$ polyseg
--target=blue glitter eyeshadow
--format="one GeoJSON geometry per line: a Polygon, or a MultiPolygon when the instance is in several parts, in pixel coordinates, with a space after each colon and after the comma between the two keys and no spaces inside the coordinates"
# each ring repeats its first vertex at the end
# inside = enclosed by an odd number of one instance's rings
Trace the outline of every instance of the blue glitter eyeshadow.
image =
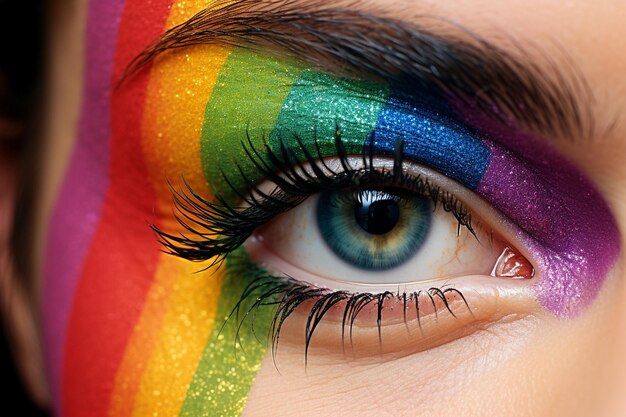
{"type": "Polygon", "coordinates": [[[366,141],[364,145],[364,153],[368,154],[371,145],[376,155],[386,155],[393,156],[397,139],[402,139],[404,143],[404,156],[406,160],[425,165],[451,178],[473,190],[478,186],[485,172],[490,159],[491,152],[476,134],[438,114],[429,112],[412,105],[398,93],[393,92],[379,115],[376,128],[366,141]]]}

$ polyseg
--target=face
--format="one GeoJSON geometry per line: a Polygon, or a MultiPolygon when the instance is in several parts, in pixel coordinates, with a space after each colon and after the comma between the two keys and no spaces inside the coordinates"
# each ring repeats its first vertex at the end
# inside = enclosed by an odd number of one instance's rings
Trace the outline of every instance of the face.
{"type": "Polygon", "coordinates": [[[50,87],[38,218],[39,278],[44,364],[53,409],[62,415],[241,415],[407,415],[610,415],[624,413],[621,353],[626,346],[621,238],[626,224],[626,125],[620,112],[626,96],[623,8],[618,2],[545,3],[476,1],[447,4],[378,1],[339,7],[309,2],[292,3],[185,1],[96,0],[60,6],[51,35],[50,87]]]}

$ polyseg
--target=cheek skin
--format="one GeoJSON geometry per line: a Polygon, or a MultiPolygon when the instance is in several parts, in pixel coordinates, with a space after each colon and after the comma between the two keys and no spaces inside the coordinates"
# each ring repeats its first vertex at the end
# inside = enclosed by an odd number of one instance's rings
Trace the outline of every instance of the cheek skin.
{"type": "MultiPolygon", "coordinates": [[[[499,386],[489,385],[490,391],[473,391],[473,385],[494,371],[511,357],[520,345],[527,346],[524,338],[536,323],[535,319],[519,320],[512,319],[510,323],[503,322],[484,326],[484,330],[433,349],[401,357],[391,357],[381,363],[380,356],[359,360],[335,357],[325,358],[326,351],[322,348],[310,358],[310,364],[305,373],[302,363],[301,346],[284,344],[276,362],[283,375],[277,376],[270,358],[266,359],[250,395],[246,416],[263,416],[266,409],[271,406],[275,415],[289,415],[293,403],[298,398],[302,416],[331,415],[339,410],[346,415],[376,416],[381,414],[415,416],[455,416],[462,410],[468,415],[486,415],[488,410],[499,416],[503,402],[498,405],[491,404],[478,413],[475,400],[467,403],[458,400],[458,396],[469,390],[478,398],[484,398],[486,392],[497,390],[499,386]],[[276,404],[270,404],[271,392],[282,392],[284,400],[276,404]]],[[[509,382],[508,389],[517,390],[515,382],[509,382]]]]}

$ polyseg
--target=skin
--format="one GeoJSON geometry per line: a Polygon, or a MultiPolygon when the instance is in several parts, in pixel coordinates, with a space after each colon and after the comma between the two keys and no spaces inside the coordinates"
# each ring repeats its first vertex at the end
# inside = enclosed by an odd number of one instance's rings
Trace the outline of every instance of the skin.
{"type": "MultiPolygon", "coordinates": [[[[282,375],[277,374],[271,357],[266,357],[249,395],[245,416],[290,415],[296,403],[299,415],[431,415],[602,416],[625,415],[626,404],[622,394],[626,388],[626,365],[621,357],[626,349],[626,274],[621,255],[593,304],[574,319],[559,320],[525,297],[502,295],[498,303],[485,303],[486,317],[465,328],[450,324],[450,334],[431,344],[404,346],[400,332],[385,328],[385,339],[392,348],[380,355],[370,351],[366,342],[359,356],[347,361],[324,342],[333,329],[322,328],[306,374],[302,362],[302,340],[289,336],[280,348],[278,362],[282,375]]],[[[593,108],[601,134],[589,141],[555,139],[555,146],[579,165],[597,185],[616,218],[622,237],[626,232],[626,119],[620,112],[626,105],[626,32],[621,18],[626,12],[622,2],[555,1],[491,1],[423,2],[374,0],[402,19],[425,14],[447,17],[496,42],[505,33],[522,44],[528,41],[541,45],[554,42],[566,51],[587,79],[596,100],[593,108]]],[[[46,224],[75,138],[75,125],[80,109],[80,88],[85,2],[55,2],[51,22],[48,96],[35,244],[40,266],[44,248],[46,224]]],[[[3,299],[5,315],[16,322],[15,351],[28,353],[17,357],[34,398],[43,405],[50,403],[37,343],[38,302],[28,303],[29,295],[16,293],[10,303],[3,299]],[[29,312],[27,322],[17,322],[25,310],[29,312]]],[[[370,340],[369,329],[360,329],[356,340],[370,340]]],[[[6,287],[19,277],[3,277],[2,285],[6,287]]],[[[288,324],[295,330],[300,324],[295,320],[288,324]]],[[[297,334],[288,328],[284,334],[297,334]]],[[[9,207],[11,199],[1,201],[9,207]]]]}

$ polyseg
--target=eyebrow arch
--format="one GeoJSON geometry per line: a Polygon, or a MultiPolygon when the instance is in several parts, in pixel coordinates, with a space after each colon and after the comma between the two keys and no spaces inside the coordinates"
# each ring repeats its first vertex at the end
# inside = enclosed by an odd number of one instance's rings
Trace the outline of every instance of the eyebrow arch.
{"type": "Polygon", "coordinates": [[[442,96],[449,101],[465,106],[508,126],[520,128],[550,138],[563,138],[576,141],[593,137],[595,126],[592,108],[593,96],[585,79],[563,52],[560,62],[534,48],[533,53],[511,40],[512,53],[454,23],[433,17],[436,22],[448,24],[446,30],[436,32],[416,23],[409,23],[386,16],[384,11],[363,11],[353,8],[359,4],[351,1],[346,7],[326,6],[322,0],[307,2],[283,0],[237,0],[218,2],[216,6],[201,11],[185,22],[168,30],[151,44],[129,64],[123,80],[166,51],[201,44],[220,44],[274,52],[302,60],[319,69],[340,76],[367,76],[401,86],[417,97],[425,91],[434,96],[442,96]]]}

